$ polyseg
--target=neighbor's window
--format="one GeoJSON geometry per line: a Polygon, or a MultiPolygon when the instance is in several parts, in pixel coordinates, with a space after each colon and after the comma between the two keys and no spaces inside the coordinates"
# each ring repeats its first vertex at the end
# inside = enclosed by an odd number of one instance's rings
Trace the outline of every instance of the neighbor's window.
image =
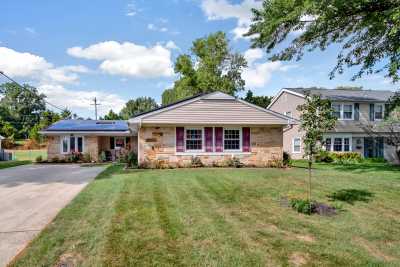
{"type": "Polygon", "coordinates": [[[352,119],[353,117],[353,105],[349,104],[344,104],[343,107],[343,119],[352,119]]]}
{"type": "Polygon", "coordinates": [[[224,129],[224,150],[240,150],[240,130],[238,129],[224,129]]]}
{"type": "Polygon", "coordinates": [[[333,117],[334,116],[339,119],[341,118],[341,104],[332,104],[333,113],[333,117]]]}
{"type": "Polygon", "coordinates": [[[325,141],[325,150],[327,151],[331,151],[331,138],[326,138],[325,141]]]}
{"type": "Polygon", "coordinates": [[[202,145],[203,133],[202,129],[186,129],[186,150],[202,150],[202,145]]]}
{"type": "Polygon", "coordinates": [[[301,139],[299,138],[294,138],[293,141],[293,153],[300,153],[301,151],[301,139]]]}
{"type": "Polygon", "coordinates": [[[374,110],[374,114],[375,120],[379,120],[383,119],[384,113],[384,109],[382,104],[376,104],[374,110]]]}
{"type": "Polygon", "coordinates": [[[342,151],[342,138],[334,138],[334,143],[333,150],[336,151],[342,151]]]}
{"type": "Polygon", "coordinates": [[[348,138],[344,138],[344,151],[350,151],[350,139],[348,138]]]}
{"type": "Polygon", "coordinates": [[[68,153],[69,151],[69,137],[65,136],[62,139],[62,153],[68,153]]]}

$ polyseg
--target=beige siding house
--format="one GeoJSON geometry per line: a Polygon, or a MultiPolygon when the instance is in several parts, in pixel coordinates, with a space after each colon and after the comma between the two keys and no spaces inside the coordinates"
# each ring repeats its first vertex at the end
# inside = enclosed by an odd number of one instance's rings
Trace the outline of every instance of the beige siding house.
{"type": "Polygon", "coordinates": [[[83,136],[81,151],[89,153],[97,160],[100,152],[105,150],[114,159],[121,155],[123,150],[137,152],[139,164],[143,167],[183,167],[190,166],[193,158],[198,156],[204,165],[224,165],[229,158],[236,157],[247,166],[267,166],[275,164],[282,159],[283,149],[283,129],[294,124],[294,120],[282,114],[256,106],[231,96],[219,92],[215,92],[189,98],[139,115],[125,122],[127,127],[122,127],[122,121],[115,127],[109,127],[109,134],[100,126],[113,123],[109,121],[92,122],[100,124],[96,129],[100,132],[93,131],[77,134],[69,129],[62,133],[52,131],[52,127],[42,132],[52,137],[49,142],[49,157],[54,156],[60,157],[64,147],[74,142],[74,149],[78,141],[71,141],[65,145],[66,136],[73,138],[77,136],[83,136]],[[120,145],[109,146],[117,139],[120,145]],[[125,137],[125,142],[121,141],[125,137]],[[60,141],[64,139],[64,144],[60,141]]]}
{"type": "MultiPolygon", "coordinates": [[[[372,126],[384,136],[385,134],[385,129],[380,127],[385,115],[385,104],[394,93],[390,91],[372,90],[349,90],[306,88],[284,88],[273,99],[268,108],[272,110],[286,115],[295,119],[300,119],[300,114],[297,110],[297,107],[305,102],[305,98],[307,94],[316,94],[331,101],[333,108],[338,119],[335,128],[324,134],[324,146],[326,150],[340,152],[352,151],[357,152],[366,158],[375,157],[382,157],[392,162],[399,162],[394,146],[388,146],[383,137],[373,137],[365,131],[365,126],[372,126]]],[[[290,153],[293,158],[298,159],[303,157],[304,151],[302,140],[303,134],[300,130],[298,125],[284,129],[284,151],[290,153]]]]}

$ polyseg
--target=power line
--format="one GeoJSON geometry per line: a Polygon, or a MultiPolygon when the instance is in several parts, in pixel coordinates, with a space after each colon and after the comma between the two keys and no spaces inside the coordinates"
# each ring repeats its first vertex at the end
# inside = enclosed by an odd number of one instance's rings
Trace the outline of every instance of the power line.
{"type": "MultiPolygon", "coordinates": [[[[7,75],[2,71],[0,69],[0,75],[2,75],[8,79],[9,80],[16,84],[21,88],[30,92],[31,92],[31,91],[23,86],[7,75]]],[[[61,108],[45,100],[44,101],[45,103],[53,107],[62,111],[64,111],[68,108],[61,108]]]]}

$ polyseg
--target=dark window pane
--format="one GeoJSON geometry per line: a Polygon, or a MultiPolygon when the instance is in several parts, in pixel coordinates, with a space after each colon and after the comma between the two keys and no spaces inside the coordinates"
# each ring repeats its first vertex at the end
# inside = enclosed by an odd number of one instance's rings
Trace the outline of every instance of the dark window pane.
{"type": "Polygon", "coordinates": [[[75,150],[75,137],[70,137],[70,152],[74,152],[75,150]]]}
{"type": "Polygon", "coordinates": [[[331,149],[331,138],[327,138],[325,141],[325,147],[326,151],[330,151],[331,149]]]}
{"type": "Polygon", "coordinates": [[[335,138],[334,141],[334,151],[342,151],[342,138],[335,138]]]}
{"type": "Polygon", "coordinates": [[[78,137],[77,140],[78,153],[79,152],[83,152],[83,139],[82,137],[78,137]]]}

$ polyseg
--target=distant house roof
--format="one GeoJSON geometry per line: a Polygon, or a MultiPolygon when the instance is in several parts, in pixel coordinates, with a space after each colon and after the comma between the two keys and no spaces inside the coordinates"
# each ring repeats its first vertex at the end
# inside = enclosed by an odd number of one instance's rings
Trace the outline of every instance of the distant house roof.
{"type": "Polygon", "coordinates": [[[6,139],[4,137],[0,135],[0,140],[6,139]]]}
{"type": "Polygon", "coordinates": [[[384,102],[388,101],[390,97],[395,93],[387,90],[362,90],[340,89],[333,89],[311,88],[284,88],[284,89],[303,95],[309,94],[316,95],[321,95],[322,98],[328,99],[336,101],[349,101],[370,102],[384,102]]]}
{"type": "Polygon", "coordinates": [[[52,124],[52,125],[42,131],[45,132],[124,132],[129,131],[129,128],[127,122],[122,120],[62,120],[52,124]]]}

